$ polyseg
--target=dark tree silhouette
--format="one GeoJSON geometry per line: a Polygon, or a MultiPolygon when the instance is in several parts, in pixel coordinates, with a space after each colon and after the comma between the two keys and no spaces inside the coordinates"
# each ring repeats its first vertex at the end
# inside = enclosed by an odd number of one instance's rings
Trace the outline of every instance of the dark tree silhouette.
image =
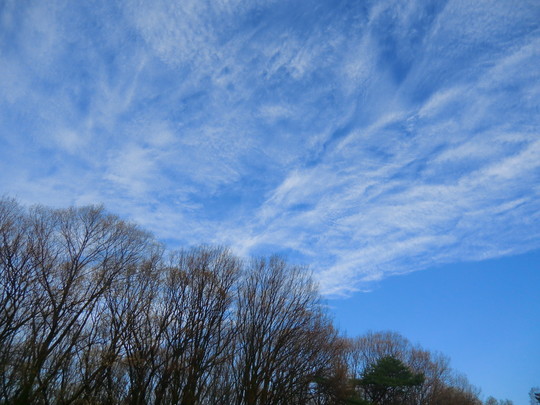
{"type": "Polygon", "coordinates": [[[377,363],[367,369],[359,382],[369,400],[378,405],[405,404],[409,401],[409,394],[411,388],[422,384],[424,380],[423,374],[419,373],[415,374],[400,360],[390,356],[379,359],[377,363]]]}
{"type": "Polygon", "coordinates": [[[306,268],[289,265],[280,257],[260,258],[244,262],[224,248],[208,246],[169,252],[149,234],[98,207],[55,209],[38,206],[27,209],[11,199],[0,198],[0,404],[168,404],[307,405],[396,404],[407,405],[480,404],[478,394],[465,378],[452,372],[447,358],[411,345],[407,339],[395,332],[376,332],[352,339],[341,337],[334,327],[313,279],[306,268]]]}

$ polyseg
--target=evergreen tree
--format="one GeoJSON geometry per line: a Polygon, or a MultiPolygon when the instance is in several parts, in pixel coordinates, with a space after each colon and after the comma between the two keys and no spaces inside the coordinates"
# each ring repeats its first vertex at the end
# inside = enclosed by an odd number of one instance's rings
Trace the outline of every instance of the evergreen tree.
{"type": "Polygon", "coordinates": [[[409,393],[411,388],[422,384],[425,376],[421,373],[415,374],[400,360],[391,356],[387,356],[382,358],[372,366],[367,369],[363,376],[359,381],[359,385],[363,388],[365,394],[370,401],[377,405],[403,404],[407,403],[409,393]]]}

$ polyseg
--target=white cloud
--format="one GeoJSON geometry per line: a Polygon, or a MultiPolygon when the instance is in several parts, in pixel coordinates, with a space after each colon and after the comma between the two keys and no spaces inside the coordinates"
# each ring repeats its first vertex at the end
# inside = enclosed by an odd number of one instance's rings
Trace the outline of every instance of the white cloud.
{"type": "Polygon", "coordinates": [[[105,178],[112,181],[129,192],[138,195],[146,194],[151,184],[159,180],[155,165],[155,158],[149,150],[134,145],[130,145],[116,154],[113,154],[109,159],[109,166],[105,178]]]}
{"type": "Polygon", "coordinates": [[[272,250],[292,252],[313,265],[325,292],[338,295],[368,288],[370,283],[397,274],[453,261],[480,259],[539,247],[540,180],[538,36],[530,4],[512,5],[450,1],[433,12],[421,2],[380,1],[366,11],[355,7],[347,11],[323,2],[317,9],[306,3],[290,11],[286,2],[218,1],[144,2],[94,8],[23,6],[19,22],[14,1],[3,11],[0,33],[8,33],[14,44],[0,61],[0,129],[5,146],[0,152],[0,187],[26,201],[54,204],[102,202],[112,211],[137,221],[172,244],[207,242],[230,244],[242,254],[272,250]]]}

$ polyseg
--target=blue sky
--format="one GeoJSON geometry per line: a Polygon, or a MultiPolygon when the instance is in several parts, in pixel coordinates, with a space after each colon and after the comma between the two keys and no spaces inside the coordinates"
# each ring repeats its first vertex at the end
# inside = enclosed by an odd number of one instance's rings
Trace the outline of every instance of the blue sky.
{"type": "MultiPolygon", "coordinates": [[[[526,285],[538,281],[540,238],[540,8],[538,1],[352,1],[164,0],[71,2],[2,0],[0,6],[0,191],[23,202],[59,206],[103,203],[111,211],[138,222],[172,247],[206,243],[229,245],[240,255],[282,253],[294,262],[311,265],[324,293],[340,308],[362,311],[362,300],[380,296],[390,305],[379,316],[378,328],[392,329],[393,288],[410,289],[413,283],[457,282],[455,294],[443,305],[434,294],[421,305],[441,307],[441,319],[451,314],[464,293],[471,290],[470,273],[481,278],[473,287],[480,293],[498,284],[507,309],[524,310],[522,294],[502,288],[519,278],[526,285]],[[485,263],[504,263],[498,271],[490,270],[485,263]]],[[[444,352],[452,345],[428,339],[431,333],[411,317],[407,331],[426,330],[412,339],[444,352]]],[[[535,329],[514,333],[540,338],[538,305],[527,314],[535,329]]],[[[469,321],[466,313],[441,327],[466,330],[469,321]]],[[[492,358],[498,358],[505,337],[494,332],[492,358]]],[[[344,329],[361,332],[348,316],[337,315],[344,329]]],[[[484,386],[494,379],[477,372],[471,382],[484,386]]],[[[465,374],[479,366],[473,359],[458,364],[465,374]]],[[[484,303],[478,306],[489,319],[495,309],[484,303]]],[[[516,355],[515,365],[533,364],[516,355]]],[[[492,386],[505,387],[503,376],[492,386]]]]}

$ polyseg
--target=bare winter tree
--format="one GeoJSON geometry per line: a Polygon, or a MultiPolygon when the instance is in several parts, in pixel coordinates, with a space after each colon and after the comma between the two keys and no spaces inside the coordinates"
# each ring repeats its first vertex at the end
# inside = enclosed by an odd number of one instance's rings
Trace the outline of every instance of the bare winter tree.
{"type": "Polygon", "coordinates": [[[322,359],[328,340],[335,338],[328,331],[329,325],[321,309],[319,297],[316,287],[304,269],[287,265],[283,260],[275,257],[268,260],[263,259],[255,260],[247,267],[244,280],[239,289],[236,320],[238,354],[235,359],[236,387],[237,402],[243,404],[286,404],[305,403],[305,396],[312,378],[321,368],[326,366],[328,359],[322,359]]]}
{"type": "Polygon", "coordinates": [[[160,354],[167,321],[162,315],[159,305],[162,264],[160,252],[156,252],[137,266],[128,267],[119,282],[112,285],[106,296],[104,314],[107,321],[104,324],[104,340],[103,357],[109,360],[100,375],[102,383],[97,385],[101,390],[99,397],[109,403],[117,403],[123,400],[131,404],[145,404],[151,402],[155,383],[160,367],[160,354]]]}
{"type": "Polygon", "coordinates": [[[0,200],[0,403],[19,404],[180,404],[184,405],[224,403],[241,405],[286,404],[334,405],[366,402],[365,386],[358,382],[382,358],[395,358],[413,375],[422,375],[423,384],[410,384],[405,398],[410,405],[479,404],[478,393],[466,380],[453,372],[446,357],[412,345],[406,338],[394,332],[369,333],[354,339],[341,338],[327,315],[312,277],[304,268],[290,265],[278,257],[242,262],[225,248],[204,246],[170,253],[165,260],[164,249],[148,234],[97,207],[86,207],[55,210],[43,207],[24,208],[11,198],[0,200]]]}
{"type": "MultiPolygon", "coordinates": [[[[6,369],[3,376],[5,389],[5,398],[13,403],[50,402],[68,402],[78,391],[74,374],[78,368],[77,359],[81,343],[87,336],[93,326],[91,321],[100,301],[110,286],[125,268],[138,262],[148,247],[149,239],[147,234],[113,216],[106,215],[101,207],[89,207],[77,209],[57,210],[35,207],[27,212],[19,211],[26,236],[24,242],[17,242],[16,232],[11,226],[11,239],[6,236],[10,233],[9,216],[4,214],[2,228],[7,230],[0,250],[7,263],[2,265],[2,273],[11,273],[7,279],[16,280],[3,286],[2,296],[11,296],[12,307],[16,308],[18,323],[10,321],[18,330],[9,337],[12,349],[5,360],[6,369]],[[24,273],[23,277],[14,278],[17,273],[24,273]],[[16,266],[13,260],[15,256],[19,258],[16,266]]],[[[12,203],[2,201],[3,211],[17,212],[12,203]]]]}
{"type": "Polygon", "coordinates": [[[452,374],[452,370],[449,365],[449,359],[445,356],[439,353],[433,353],[418,347],[411,347],[406,356],[406,361],[413,371],[424,375],[424,383],[414,388],[413,394],[413,402],[416,404],[430,404],[439,391],[451,383],[452,374]]]}
{"type": "Polygon", "coordinates": [[[186,405],[199,403],[212,394],[213,380],[219,378],[219,371],[230,355],[235,332],[233,325],[232,310],[234,295],[233,288],[236,284],[240,270],[240,262],[225,249],[219,248],[203,247],[175,254],[166,270],[162,302],[163,314],[167,319],[167,327],[164,333],[165,340],[162,349],[163,365],[157,389],[156,403],[177,403],[186,405]]]}
{"type": "Polygon", "coordinates": [[[23,345],[24,335],[27,330],[32,319],[36,304],[32,288],[36,280],[36,274],[32,259],[30,248],[31,237],[30,232],[31,226],[24,209],[11,199],[2,199],[0,203],[0,309],[0,385],[2,399],[12,398],[16,395],[16,391],[19,387],[22,376],[20,366],[23,358],[27,357],[29,348],[23,345]]]}

